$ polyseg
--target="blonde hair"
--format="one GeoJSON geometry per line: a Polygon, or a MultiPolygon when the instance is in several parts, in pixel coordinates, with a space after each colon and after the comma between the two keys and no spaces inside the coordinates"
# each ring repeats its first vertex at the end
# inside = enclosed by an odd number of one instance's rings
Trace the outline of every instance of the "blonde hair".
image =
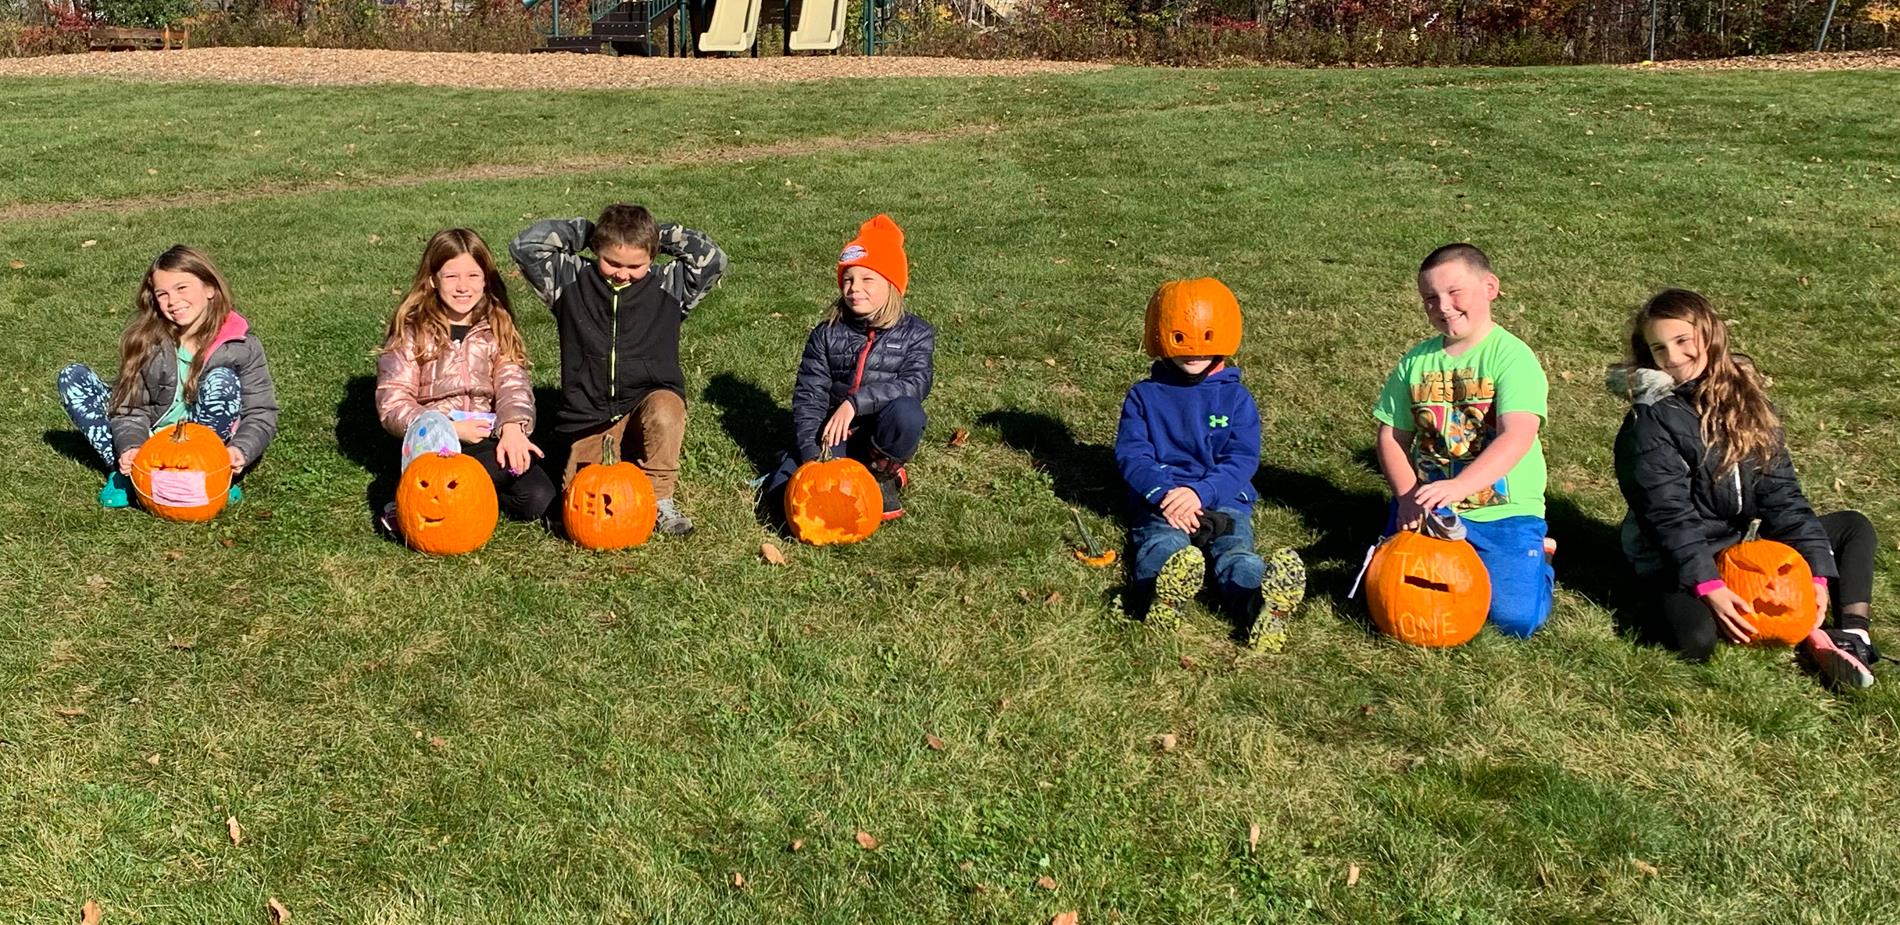
{"type": "Polygon", "coordinates": [[[162,347],[191,343],[197,344],[183,387],[183,399],[188,406],[196,401],[198,384],[209,352],[201,348],[221,328],[234,308],[227,283],[206,254],[188,246],[176,244],[159,255],[146,270],[135,298],[135,312],[122,335],[120,347],[120,371],[108,404],[112,410],[123,410],[145,398],[141,370],[162,347]],[[191,273],[208,289],[206,309],[189,330],[180,331],[159,311],[154,276],[158,271],[191,273]]]}
{"type": "Polygon", "coordinates": [[[1690,324],[1700,338],[1705,365],[1694,400],[1704,446],[1720,454],[1716,472],[1725,473],[1742,462],[1751,460],[1765,466],[1772,462],[1783,441],[1780,421],[1766,396],[1763,383],[1752,362],[1744,355],[1730,351],[1726,327],[1706,297],[1685,289],[1665,289],[1648,300],[1633,316],[1630,334],[1630,361],[1636,367],[1660,369],[1648,343],[1648,326],[1658,320],[1676,320],[1690,324]]]}
{"type": "MultiPolygon", "coordinates": [[[[868,316],[866,320],[869,327],[884,330],[894,327],[901,319],[905,311],[903,294],[893,285],[889,290],[889,297],[885,305],[868,316]]],[[[850,318],[853,314],[842,294],[828,306],[825,318],[826,323],[833,323],[850,318]]]]}
{"type": "Polygon", "coordinates": [[[472,230],[457,228],[438,231],[428,242],[409,291],[390,318],[381,352],[386,353],[402,349],[405,342],[413,343],[417,362],[429,362],[451,343],[450,321],[433,280],[444,264],[462,255],[473,257],[484,277],[484,293],[469,315],[469,325],[487,321],[496,339],[498,350],[497,362],[528,365],[525,344],[515,325],[505,282],[497,271],[492,255],[482,238],[472,230]]]}

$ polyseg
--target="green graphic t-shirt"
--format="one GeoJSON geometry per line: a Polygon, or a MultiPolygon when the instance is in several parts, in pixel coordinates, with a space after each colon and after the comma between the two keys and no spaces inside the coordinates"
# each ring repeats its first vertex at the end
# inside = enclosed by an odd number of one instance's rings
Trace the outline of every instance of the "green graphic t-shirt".
{"type": "MultiPolygon", "coordinates": [[[[1480,342],[1454,358],[1444,351],[1442,335],[1424,340],[1405,355],[1389,377],[1373,410],[1377,421],[1414,435],[1410,453],[1416,475],[1424,483],[1454,477],[1490,444],[1505,413],[1536,413],[1542,421],[1547,415],[1548,381],[1537,359],[1525,342],[1496,325],[1480,342]]],[[[1517,464],[1493,484],[1453,506],[1461,516],[1480,523],[1524,515],[1544,517],[1547,472],[1540,439],[1535,440],[1517,464]]]]}

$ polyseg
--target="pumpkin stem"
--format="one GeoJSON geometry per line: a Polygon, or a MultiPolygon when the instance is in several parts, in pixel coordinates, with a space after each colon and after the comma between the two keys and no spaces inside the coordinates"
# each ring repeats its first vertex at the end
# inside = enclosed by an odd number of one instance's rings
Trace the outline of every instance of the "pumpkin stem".
{"type": "Polygon", "coordinates": [[[606,434],[603,438],[602,449],[602,464],[609,466],[617,464],[617,449],[614,437],[606,434]]]}
{"type": "Polygon", "coordinates": [[[1757,539],[1762,521],[1758,518],[1751,520],[1742,542],[1751,542],[1757,539]]]}
{"type": "Polygon", "coordinates": [[[818,462],[830,462],[833,458],[830,447],[821,444],[820,451],[818,458],[818,462]]]}
{"type": "Polygon", "coordinates": [[[184,429],[185,422],[181,421],[173,425],[170,438],[173,443],[181,443],[185,442],[186,436],[184,429]]]}

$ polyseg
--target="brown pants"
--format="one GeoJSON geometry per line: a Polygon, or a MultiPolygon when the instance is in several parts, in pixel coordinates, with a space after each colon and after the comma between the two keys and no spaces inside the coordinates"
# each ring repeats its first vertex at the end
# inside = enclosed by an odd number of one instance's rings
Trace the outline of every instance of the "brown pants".
{"type": "Polygon", "coordinates": [[[581,432],[573,442],[563,479],[564,488],[582,466],[604,462],[604,443],[612,438],[618,459],[631,460],[650,477],[656,499],[673,498],[677,484],[686,413],[682,397],[670,391],[659,389],[649,393],[631,413],[597,429],[581,432]]]}

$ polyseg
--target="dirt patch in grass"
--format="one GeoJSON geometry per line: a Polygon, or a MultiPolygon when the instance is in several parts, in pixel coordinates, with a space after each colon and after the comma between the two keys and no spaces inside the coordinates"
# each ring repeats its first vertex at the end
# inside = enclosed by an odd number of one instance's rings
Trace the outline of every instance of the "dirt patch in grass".
{"type": "Polygon", "coordinates": [[[1813,71],[1870,69],[1900,69],[1900,47],[1865,51],[1792,53],[1700,60],[1674,60],[1631,66],[1646,69],[1677,70],[1726,70],[1749,69],[1813,71]]]}
{"type": "Polygon", "coordinates": [[[142,81],[237,82],[300,86],[327,85],[409,84],[490,89],[544,89],[573,90],[698,85],[734,82],[777,82],[853,78],[1017,76],[1099,70],[1108,65],[1088,63],[888,56],[843,56],[752,58],[648,58],[574,54],[449,53],[303,48],[209,48],[166,52],[113,52],[0,60],[0,76],[93,77],[142,81]]]}

